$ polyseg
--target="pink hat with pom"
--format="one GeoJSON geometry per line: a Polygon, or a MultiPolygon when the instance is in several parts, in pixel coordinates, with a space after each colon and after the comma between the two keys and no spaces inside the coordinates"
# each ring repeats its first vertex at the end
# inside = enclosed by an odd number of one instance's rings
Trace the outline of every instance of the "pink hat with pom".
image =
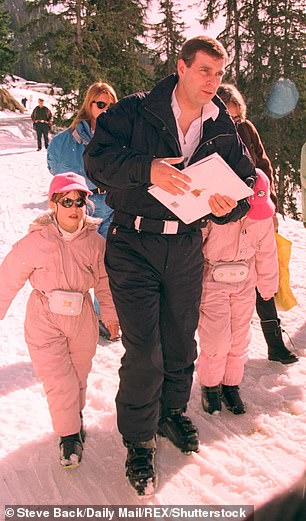
{"type": "Polygon", "coordinates": [[[247,214],[250,219],[259,220],[263,220],[269,218],[273,216],[275,212],[275,206],[271,199],[270,194],[270,183],[269,179],[265,173],[260,169],[256,168],[257,179],[255,185],[253,189],[254,193],[249,199],[249,203],[251,207],[247,214]]]}

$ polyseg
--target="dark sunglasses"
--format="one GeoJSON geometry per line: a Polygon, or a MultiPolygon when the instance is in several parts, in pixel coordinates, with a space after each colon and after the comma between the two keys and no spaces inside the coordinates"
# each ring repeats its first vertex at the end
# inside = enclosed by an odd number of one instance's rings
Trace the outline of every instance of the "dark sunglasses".
{"type": "Polygon", "coordinates": [[[104,109],[104,108],[109,106],[109,104],[103,101],[92,101],[92,103],[95,103],[99,109],[104,109]]]}
{"type": "Polygon", "coordinates": [[[81,197],[77,199],[71,199],[67,197],[58,202],[62,206],[66,208],[70,208],[74,205],[75,207],[80,208],[87,204],[85,199],[81,197]]]}

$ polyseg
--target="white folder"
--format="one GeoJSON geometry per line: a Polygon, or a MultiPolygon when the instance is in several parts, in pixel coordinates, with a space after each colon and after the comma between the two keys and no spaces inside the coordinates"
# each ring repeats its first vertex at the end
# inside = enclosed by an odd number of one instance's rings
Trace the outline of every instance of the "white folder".
{"type": "Polygon", "coordinates": [[[170,210],[186,224],[189,224],[212,212],[208,202],[210,196],[217,193],[228,196],[236,201],[253,195],[253,190],[245,184],[243,180],[237,175],[218,153],[213,154],[183,169],[182,172],[189,176],[192,180],[190,184],[190,190],[182,195],[173,195],[154,185],[148,189],[148,192],[170,210]]]}

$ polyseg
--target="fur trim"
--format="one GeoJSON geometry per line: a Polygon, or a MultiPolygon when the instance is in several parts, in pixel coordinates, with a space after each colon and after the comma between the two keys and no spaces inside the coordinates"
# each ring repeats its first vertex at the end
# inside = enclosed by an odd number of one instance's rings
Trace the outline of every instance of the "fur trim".
{"type": "MultiPolygon", "coordinates": [[[[39,215],[29,226],[29,232],[36,231],[42,227],[47,226],[53,223],[54,223],[54,212],[50,210],[39,215]]],[[[102,221],[103,220],[99,218],[95,218],[87,215],[85,218],[84,226],[89,228],[90,229],[97,229],[99,225],[102,221]]]]}

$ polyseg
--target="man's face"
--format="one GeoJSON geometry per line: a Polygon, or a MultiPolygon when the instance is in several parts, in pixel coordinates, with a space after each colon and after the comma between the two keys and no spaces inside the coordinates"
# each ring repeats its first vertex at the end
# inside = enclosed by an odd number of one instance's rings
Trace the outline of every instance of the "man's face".
{"type": "Polygon", "coordinates": [[[186,63],[181,58],[178,62],[179,86],[184,96],[190,105],[198,106],[202,106],[208,103],[215,95],[220,84],[225,71],[225,58],[215,58],[202,51],[198,51],[191,66],[187,67],[186,63]]]}
{"type": "Polygon", "coordinates": [[[39,100],[38,102],[40,107],[42,107],[44,102],[42,101],[44,100],[39,100]]]}

